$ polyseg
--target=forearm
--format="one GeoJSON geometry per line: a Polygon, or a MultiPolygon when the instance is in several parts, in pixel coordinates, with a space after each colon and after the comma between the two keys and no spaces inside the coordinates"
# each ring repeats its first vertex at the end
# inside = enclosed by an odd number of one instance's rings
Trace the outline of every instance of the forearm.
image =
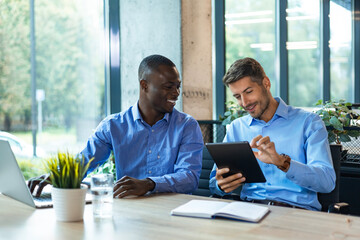
{"type": "Polygon", "coordinates": [[[188,170],[190,171],[184,171],[175,173],[167,174],[162,176],[156,177],[149,177],[155,184],[155,186],[152,192],[166,192],[187,193],[191,193],[197,189],[199,181],[199,174],[195,172],[188,170]]]}
{"type": "Polygon", "coordinates": [[[298,185],[305,188],[316,192],[320,192],[325,193],[330,192],[334,189],[335,185],[335,181],[336,179],[334,170],[329,166],[318,164],[314,164],[310,165],[304,164],[292,159],[288,170],[286,174],[286,177],[298,185]]]}

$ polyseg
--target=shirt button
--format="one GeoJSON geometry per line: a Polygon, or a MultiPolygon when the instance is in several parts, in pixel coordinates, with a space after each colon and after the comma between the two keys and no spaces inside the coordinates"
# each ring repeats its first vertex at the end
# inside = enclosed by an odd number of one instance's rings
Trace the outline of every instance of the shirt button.
{"type": "Polygon", "coordinates": [[[153,128],[151,131],[152,132],[154,132],[153,128]]]}
{"type": "Polygon", "coordinates": [[[160,159],[160,156],[158,154],[157,158],[160,159]]]}
{"type": "Polygon", "coordinates": [[[150,175],[152,171],[151,170],[147,172],[149,173],[150,175]]]}
{"type": "Polygon", "coordinates": [[[147,151],[150,153],[151,153],[151,150],[147,151]]]}

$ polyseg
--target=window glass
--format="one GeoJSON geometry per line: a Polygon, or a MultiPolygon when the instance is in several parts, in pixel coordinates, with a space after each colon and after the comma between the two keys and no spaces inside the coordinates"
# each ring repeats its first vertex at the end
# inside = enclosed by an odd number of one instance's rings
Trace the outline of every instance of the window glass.
{"type": "Polygon", "coordinates": [[[103,1],[93,0],[80,0],[76,1],[68,0],[56,1],[38,0],[34,1],[35,7],[36,69],[37,99],[37,113],[31,112],[30,37],[29,1],[3,0],[0,4],[0,44],[0,129],[20,138],[26,146],[27,155],[31,159],[32,153],[31,116],[35,114],[38,128],[37,138],[38,152],[54,153],[59,150],[76,153],[81,150],[92,131],[104,116],[104,42],[103,1]]]}
{"type": "Polygon", "coordinates": [[[322,87],[321,86],[319,66],[320,66],[320,55],[319,30],[320,2],[312,0],[288,0],[287,18],[288,30],[288,41],[286,46],[288,51],[289,99],[289,104],[296,106],[308,107],[313,106],[315,102],[321,98],[322,87]]]}
{"type": "MultiPolygon", "coordinates": [[[[232,63],[238,59],[246,57],[251,57],[260,62],[271,81],[272,85],[271,90],[273,94],[276,94],[277,87],[275,77],[275,67],[274,63],[275,57],[275,0],[261,0],[257,1],[239,0],[225,0],[225,22],[226,66],[226,71],[232,63]]],[[[227,87],[226,100],[234,100],[229,89],[227,87]]]]}
{"type": "Polygon", "coordinates": [[[104,33],[103,10],[102,1],[92,0],[86,0],[74,1],[70,0],[58,1],[37,0],[35,5],[36,27],[36,60],[37,70],[36,74],[37,88],[44,90],[45,98],[42,104],[43,121],[42,132],[39,131],[38,141],[40,146],[49,151],[66,150],[77,152],[81,150],[92,131],[104,116],[104,51],[103,47],[104,33]]]}
{"type": "Polygon", "coordinates": [[[353,93],[354,86],[352,79],[352,47],[352,30],[351,7],[351,1],[340,1],[330,1],[330,60],[331,94],[331,99],[335,100],[344,99],[350,102],[354,102],[353,93]]]}

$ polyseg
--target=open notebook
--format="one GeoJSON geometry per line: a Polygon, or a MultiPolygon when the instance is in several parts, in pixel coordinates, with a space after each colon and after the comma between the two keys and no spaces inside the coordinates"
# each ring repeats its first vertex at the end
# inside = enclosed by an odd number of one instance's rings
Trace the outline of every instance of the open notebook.
{"type": "MultiPolygon", "coordinates": [[[[34,197],[30,192],[14,155],[8,142],[0,139],[0,192],[4,195],[24,203],[32,207],[37,208],[48,208],[53,206],[50,192],[45,192],[38,198],[34,197]]],[[[91,194],[86,194],[86,203],[91,203],[91,194]]]]}
{"type": "Polygon", "coordinates": [[[218,217],[253,222],[259,222],[270,211],[268,207],[264,206],[260,206],[252,203],[240,202],[229,202],[206,200],[192,200],[176,208],[171,211],[171,215],[183,216],[205,218],[214,218],[218,217]]]}

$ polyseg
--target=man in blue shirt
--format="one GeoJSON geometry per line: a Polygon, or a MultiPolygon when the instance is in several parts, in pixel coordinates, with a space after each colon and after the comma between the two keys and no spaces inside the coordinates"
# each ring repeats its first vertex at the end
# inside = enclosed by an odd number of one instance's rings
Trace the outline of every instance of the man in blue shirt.
{"type": "Polygon", "coordinates": [[[223,78],[223,82],[231,91],[238,102],[249,114],[233,121],[227,131],[224,142],[248,141],[252,148],[267,181],[263,183],[242,183],[246,180],[240,172],[223,179],[222,174],[229,172],[229,168],[217,169],[215,165],[210,176],[210,188],[213,194],[223,196],[230,193],[242,184],[241,199],[248,201],[264,203],[277,203],[274,205],[294,206],[314,210],[320,210],[321,206],[317,198],[317,192],[326,193],[332,191],[335,186],[335,177],[325,125],[319,116],[313,113],[289,106],[280,98],[273,98],[270,89],[271,84],[262,67],[256,60],[249,58],[244,58],[233,63],[223,78]]]}
{"type": "Polygon", "coordinates": [[[203,141],[201,132],[197,121],[189,115],[178,111],[174,108],[180,92],[180,77],[175,65],[171,60],[159,55],[152,55],[143,59],[139,67],[140,96],[138,102],[125,111],[111,115],[105,118],[90,137],[85,148],[82,153],[87,161],[93,157],[88,173],[106,161],[112,150],[115,158],[116,174],[118,180],[114,187],[114,197],[120,198],[132,195],[139,196],[151,192],[167,192],[190,193],[194,191],[198,185],[201,168],[203,141]]]}

